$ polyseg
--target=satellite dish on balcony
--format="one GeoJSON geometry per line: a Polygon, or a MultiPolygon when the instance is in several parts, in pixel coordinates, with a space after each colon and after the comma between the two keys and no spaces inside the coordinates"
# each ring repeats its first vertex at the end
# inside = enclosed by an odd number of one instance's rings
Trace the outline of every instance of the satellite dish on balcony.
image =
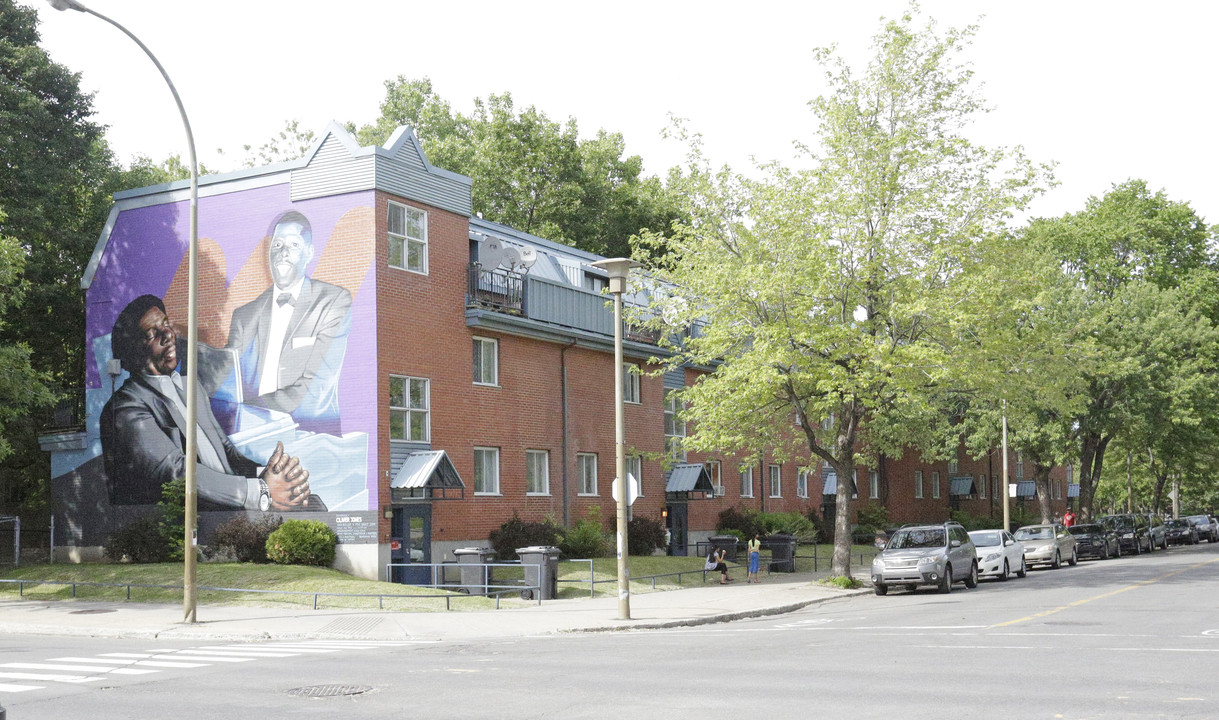
{"type": "Polygon", "coordinates": [[[501,264],[504,258],[504,245],[497,239],[489,238],[482,243],[479,254],[479,262],[483,269],[493,269],[501,264]]]}
{"type": "Polygon", "coordinates": [[[538,257],[536,249],[531,246],[523,246],[519,252],[521,265],[526,269],[531,268],[536,261],[538,257]]]}
{"type": "Polygon", "coordinates": [[[522,261],[521,252],[515,247],[511,246],[503,247],[503,258],[500,262],[510,270],[515,271],[522,266],[522,261]]]}

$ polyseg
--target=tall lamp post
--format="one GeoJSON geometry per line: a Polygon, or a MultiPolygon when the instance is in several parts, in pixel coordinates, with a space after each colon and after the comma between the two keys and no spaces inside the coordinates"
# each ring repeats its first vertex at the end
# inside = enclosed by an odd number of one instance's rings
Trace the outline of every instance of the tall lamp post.
{"type": "Polygon", "coordinates": [[[1002,426],[1002,467],[1003,481],[1002,485],[1003,519],[1003,529],[1010,532],[1010,512],[1008,464],[1007,429],[1006,406],[1006,401],[1004,398],[1003,403],[1002,426]]]}
{"type": "Polygon", "coordinates": [[[197,244],[198,167],[192,130],[185,109],[177,91],[165,69],[146,45],[121,24],[85,6],[76,0],[49,0],[51,6],[60,11],[71,9],[92,15],[114,26],[134,41],[154,63],[166,82],[177,106],[185,130],[189,153],[189,165],[191,176],[189,210],[188,290],[187,391],[187,426],[185,456],[185,522],[184,545],[184,622],[196,623],[196,560],[194,546],[197,518],[196,470],[197,444],[196,426],[197,422],[197,290],[197,244]]]}
{"type": "Polygon", "coordinates": [[[617,509],[617,569],[619,596],[618,601],[618,619],[630,619],[627,527],[630,492],[624,471],[625,463],[625,428],[624,424],[622,295],[626,290],[627,281],[630,269],[641,265],[637,261],[623,258],[614,258],[595,262],[591,265],[605,270],[609,277],[609,289],[614,298],[615,395],[616,475],[615,482],[618,488],[617,509]]]}

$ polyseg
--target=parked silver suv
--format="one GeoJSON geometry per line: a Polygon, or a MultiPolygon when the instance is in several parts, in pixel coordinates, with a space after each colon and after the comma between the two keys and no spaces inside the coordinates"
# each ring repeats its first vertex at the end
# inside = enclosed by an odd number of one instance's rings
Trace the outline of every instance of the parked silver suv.
{"type": "Polygon", "coordinates": [[[937,587],[940,593],[950,593],[954,582],[964,582],[967,588],[976,588],[978,583],[978,568],[975,547],[964,527],[954,521],[941,524],[908,526],[894,532],[881,552],[876,555],[872,564],[871,579],[876,595],[885,595],[890,585],[902,585],[912,592],[919,586],[931,585],[937,587]]]}

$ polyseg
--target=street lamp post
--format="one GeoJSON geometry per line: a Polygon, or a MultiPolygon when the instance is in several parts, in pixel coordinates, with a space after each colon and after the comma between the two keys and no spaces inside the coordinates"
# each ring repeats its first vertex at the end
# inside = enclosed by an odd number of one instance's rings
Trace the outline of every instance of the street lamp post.
{"type": "Polygon", "coordinates": [[[154,63],[171,91],[185,130],[189,153],[189,165],[191,176],[189,210],[188,283],[187,394],[187,426],[185,456],[185,519],[184,546],[184,622],[196,623],[196,580],[195,531],[197,520],[196,468],[197,448],[196,424],[197,420],[197,244],[198,168],[192,130],[185,109],[177,91],[165,69],[145,44],[121,24],[85,6],[76,0],[49,0],[51,6],[60,11],[71,9],[92,15],[114,26],[134,41],[154,63]]]}
{"type": "Polygon", "coordinates": [[[618,619],[630,619],[628,554],[627,511],[630,500],[630,489],[624,473],[625,459],[625,442],[623,376],[623,347],[622,296],[625,291],[630,269],[641,265],[637,262],[622,257],[594,262],[593,266],[604,269],[609,274],[609,289],[614,298],[615,395],[616,477],[615,482],[618,488],[617,509],[617,569],[619,596],[618,601],[618,619]]]}
{"type": "Polygon", "coordinates": [[[1010,523],[1010,512],[1008,464],[1007,429],[1006,406],[1006,400],[1003,400],[1002,429],[1002,468],[1003,480],[1002,484],[1003,520],[1003,528],[1006,532],[1011,530],[1010,523]]]}

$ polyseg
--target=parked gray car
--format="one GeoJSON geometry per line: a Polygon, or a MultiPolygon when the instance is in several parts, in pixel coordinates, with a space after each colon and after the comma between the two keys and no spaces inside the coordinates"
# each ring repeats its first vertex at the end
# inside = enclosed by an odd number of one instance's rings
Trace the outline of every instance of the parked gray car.
{"type": "Polygon", "coordinates": [[[1200,539],[1205,540],[1211,543],[1219,542],[1219,523],[1214,522],[1214,518],[1208,515],[1191,515],[1184,518],[1191,522],[1197,529],[1200,539]]]}
{"type": "Polygon", "coordinates": [[[975,547],[964,527],[954,521],[941,524],[909,526],[894,531],[883,550],[873,559],[871,577],[876,595],[885,595],[890,585],[900,585],[911,591],[920,586],[936,586],[941,593],[950,593],[954,582],[963,582],[970,589],[978,586],[978,567],[975,547]]]}
{"type": "Polygon", "coordinates": [[[1014,534],[1014,538],[1024,544],[1024,559],[1028,566],[1047,565],[1053,568],[1059,568],[1064,560],[1074,567],[1078,560],[1075,538],[1062,523],[1049,523],[1021,527],[1014,534]]]}

